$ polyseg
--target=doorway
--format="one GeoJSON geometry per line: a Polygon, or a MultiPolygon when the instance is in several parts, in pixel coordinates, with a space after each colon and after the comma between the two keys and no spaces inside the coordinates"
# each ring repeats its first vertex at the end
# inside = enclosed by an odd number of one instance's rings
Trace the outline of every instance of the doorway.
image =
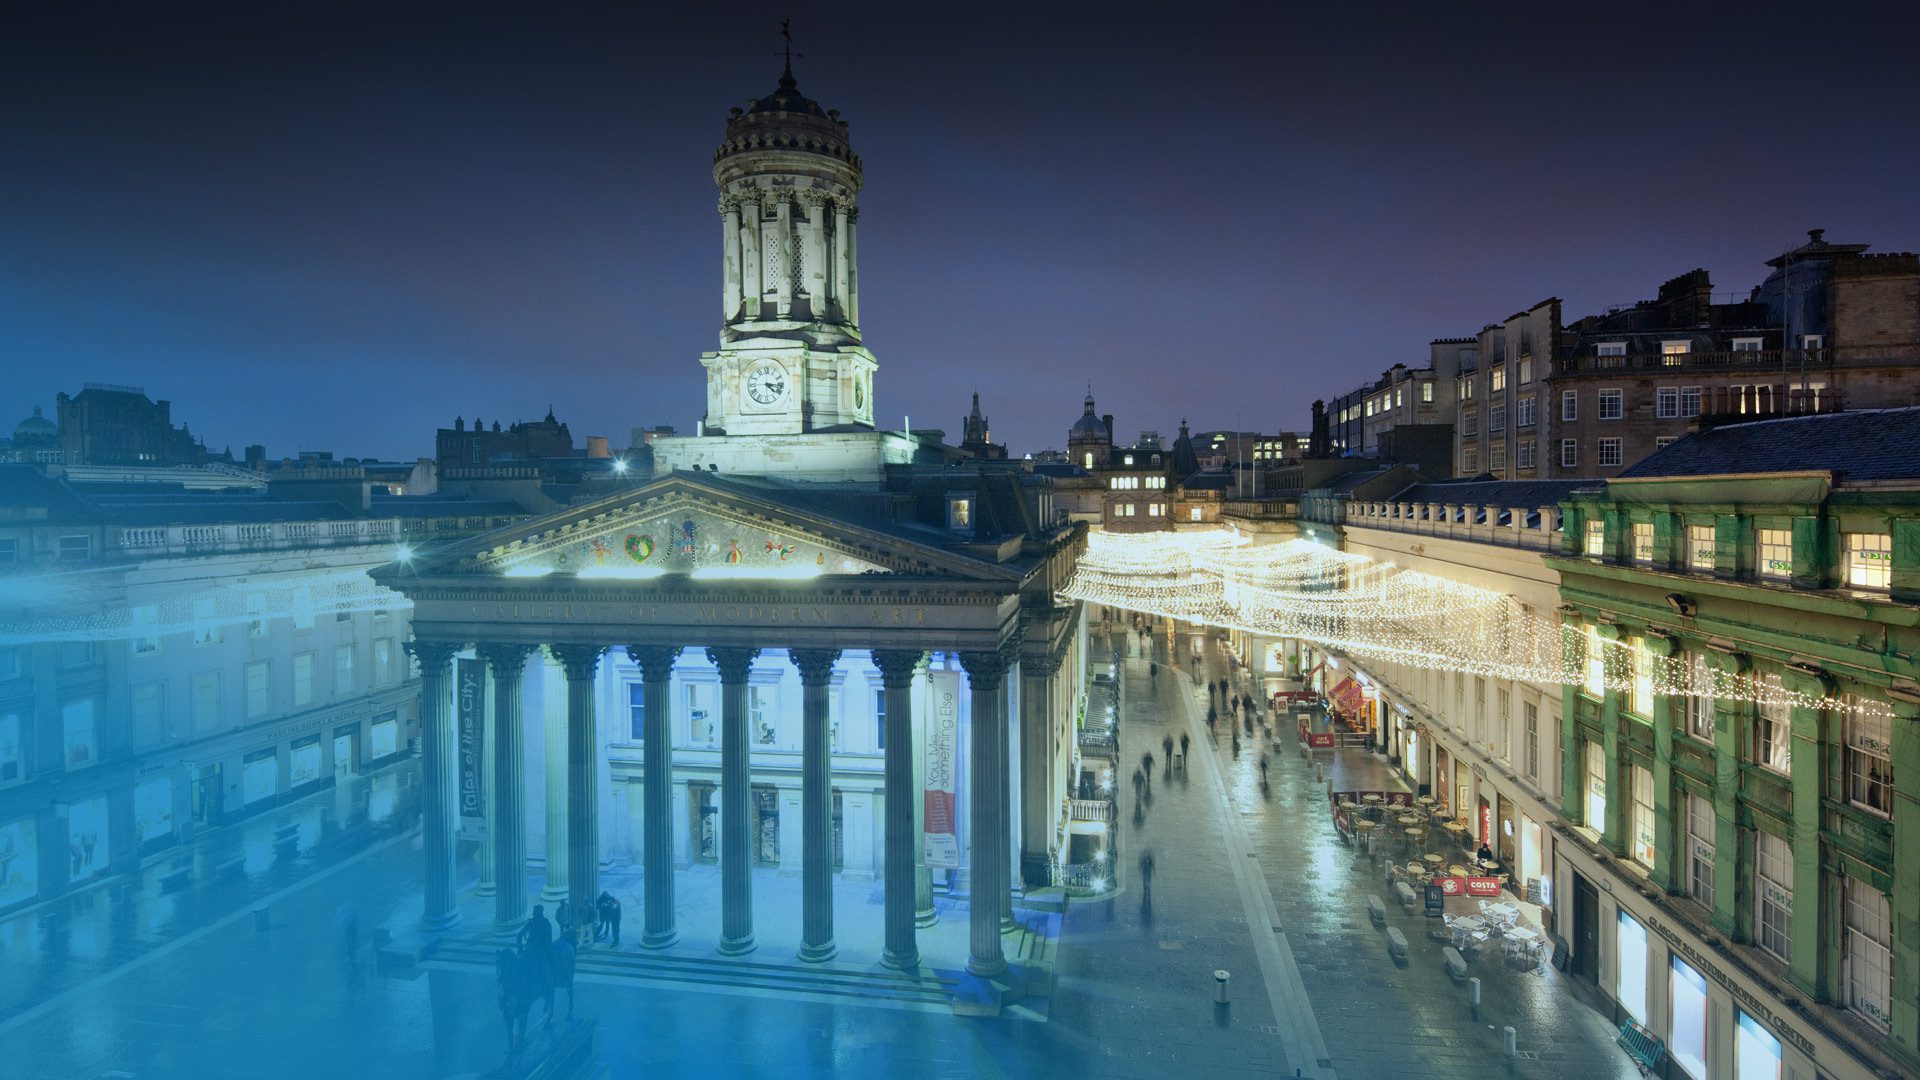
{"type": "Polygon", "coordinates": [[[1599,970],[1598,943],[1598,896],[1595,886],[1579,874],[1574,874],[1572,954],[1572,973],[1597,986],[1599,970]]]}

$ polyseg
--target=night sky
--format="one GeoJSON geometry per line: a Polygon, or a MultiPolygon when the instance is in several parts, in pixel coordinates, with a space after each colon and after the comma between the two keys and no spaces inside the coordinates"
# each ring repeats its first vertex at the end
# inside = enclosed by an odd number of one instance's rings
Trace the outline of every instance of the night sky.
{"type": "MultiPolygon", "coordinates": [[[[882,424],[944,427],[954,442],[972,390],[1016,454],[1062,444],[1088,382],[1125,439],[1146,428],[1304,429],[1310,400],[1349,390],[1396,362],[1422,365],[1430,338],[1462,335],[1557,294],[1569,319],[1651,295],[1662,280],[1701,265],[1721,292],[1745,292],[1810,227],[1882,251],[1920,248],[1920,145],[1912,16],[1895,4],[1769,14],[1744,5],[1672,5],[1542,22],[1542,5],[1459,14],[1449,6],[1276,5],[1264,14],[1187,4],[1136,16],[1117,6],[842,5],[792,10],[801,91],[842,112],[867,169],[861,220],[861,302],[882,424]]],[[[306,449],[405,459],[432,453],[432,430],[454,418],[533,419],[552,407],[579,437],[665,422],[690,434],[705,402],[698,354],[717,345],[720,229],[709,168],[730,107],[772,91],[780,72],[779,8],[751,4],[486,7],[275,3],[228,10],[177,5],[12,5],[0,41],[0,423],[91,380],[142,385],[217,449],[262,441],[275,458],[306,449]]]]}

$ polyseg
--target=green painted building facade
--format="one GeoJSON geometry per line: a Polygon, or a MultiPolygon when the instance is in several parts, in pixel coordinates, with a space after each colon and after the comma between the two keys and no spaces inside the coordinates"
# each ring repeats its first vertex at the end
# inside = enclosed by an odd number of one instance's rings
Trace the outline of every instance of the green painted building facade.
{"type": "MultiPolygon", "coordinates": [[[[1548,561],[1559,572],[1571,660],[1587,678],[1563,690],[1563,814],[1668,898],[1663,905],[1778,1001],[1785,1015],[1847,1053],[1860,1074],[1920,1074],[1920,587],[1920,470],[1880,461],[1874,469],[1777,468],[1785,457],[1831,467],[1834,450],[1811,420],[1774,434],[1816,449],[1793,458],[1791,444],[1749,462],[1756,431],[1652,458],[1631,475],[1564,503],[1566,549],[1548,561]]],[[[1824,1077],[1853,1073],[1824,1059],[1815,1065],[1824,1077]]],[[[1920,429],[1920,410],[1899,410],[1901,423],[1920,429]]]]}

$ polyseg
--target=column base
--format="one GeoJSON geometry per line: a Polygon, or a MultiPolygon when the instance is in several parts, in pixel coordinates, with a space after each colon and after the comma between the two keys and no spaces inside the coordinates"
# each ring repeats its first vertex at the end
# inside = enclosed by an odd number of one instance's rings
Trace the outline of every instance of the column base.
{"type": "Polygon", "coordinates": [[[432,933],[437,933],[445,931],[456,925],[462,920],[458,910],[435,914],[424,914],[418,924],[421,930],[432,933]]]}
{"type": "Polygon", "coordinates": [[[486,898],[495,895],[496,890],[495,885],[491,882],[482,882],[477,884],[473,892],[474,897],[486,898]]]}
{"type": "Polygon", "coordinates": [[[658,950],[669,948],[678,942],[678,931],[672,930],[644,933],[639,943],[641,949],[658,950]]]}
{"type": "Polygon", "coordinates": [[[884,950],[880,961],[883,966],[891,969],[905,971],[917,971],[920,965],[920,957],[917,950],[905,953],[896,953],[890,950],[884,950]]]}
{"type": "Polygon", "coordinates": [[[718,952],[723,955],[732,956],[743,955],[751,952],[758,946],[753,936],[749,935],[739,938],[723,938],[718,945],[718,952]]]}
{"type": "Polygon", "coordinates": [[[526,922],[525,917],[505,922],[495,920],[491,926],[491,931],[494,936],[501,937],[516,938],[526,922]]]}
{"type": "Polygon", "coordinates": [[[1005,972],[1008,966],[1004,957],[985,959],[970,956],[965,966],[966,971],[970,974],[982,978],[992,978],[1005,972]]]}
{"type": "Polygon", "coordinates": [[[837,954],[837,945],[831,941],[818,945],[803,945],[798,952],[798,957],[801,961],[809,963],[822,963],[833,959],[837,954]]]}
{"type": "Polygon", "coordinates": [[[1004,912],[1000,915],[999,928],[1002,933],[1006,933],[1019,930],[1020,928],[1018,923],[1010,912],[1004,912]]]}
{"type": "Polygon", "coordinates": [[[570,894],[564,887],[544,886],[537,899],[544,904],[556,904],[566,900],[570,894]]]}
{"type": "Polygon", "coordinates": [[[936,910],[930,907],[922,910],[917,910],[914,914],[914,921],[917,928],[921,929],[930,928],[938,923],[938,914],[936,910]]]}

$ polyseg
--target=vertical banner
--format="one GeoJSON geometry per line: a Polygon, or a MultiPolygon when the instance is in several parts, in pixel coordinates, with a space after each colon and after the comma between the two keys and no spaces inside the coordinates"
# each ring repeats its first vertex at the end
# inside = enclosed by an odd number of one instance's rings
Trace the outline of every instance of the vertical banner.
{"type": "Polygon", "coordinates": [[[457,658],[455,672],[458,784],[458,811],[463,835],[477,838],[485,835],[484,753],[485,713],[484,667],[479,659],[457,658]]]}
{"type": "Polygon", "coordinates": [[[926,729],[925,745],[923,854],[927,867],[957,868],[960,864],[956,827],[956,807],[958,747],[958,709],[959,681],[957,672],[936,671],[929,673],[933,702],[926,729]]]}

